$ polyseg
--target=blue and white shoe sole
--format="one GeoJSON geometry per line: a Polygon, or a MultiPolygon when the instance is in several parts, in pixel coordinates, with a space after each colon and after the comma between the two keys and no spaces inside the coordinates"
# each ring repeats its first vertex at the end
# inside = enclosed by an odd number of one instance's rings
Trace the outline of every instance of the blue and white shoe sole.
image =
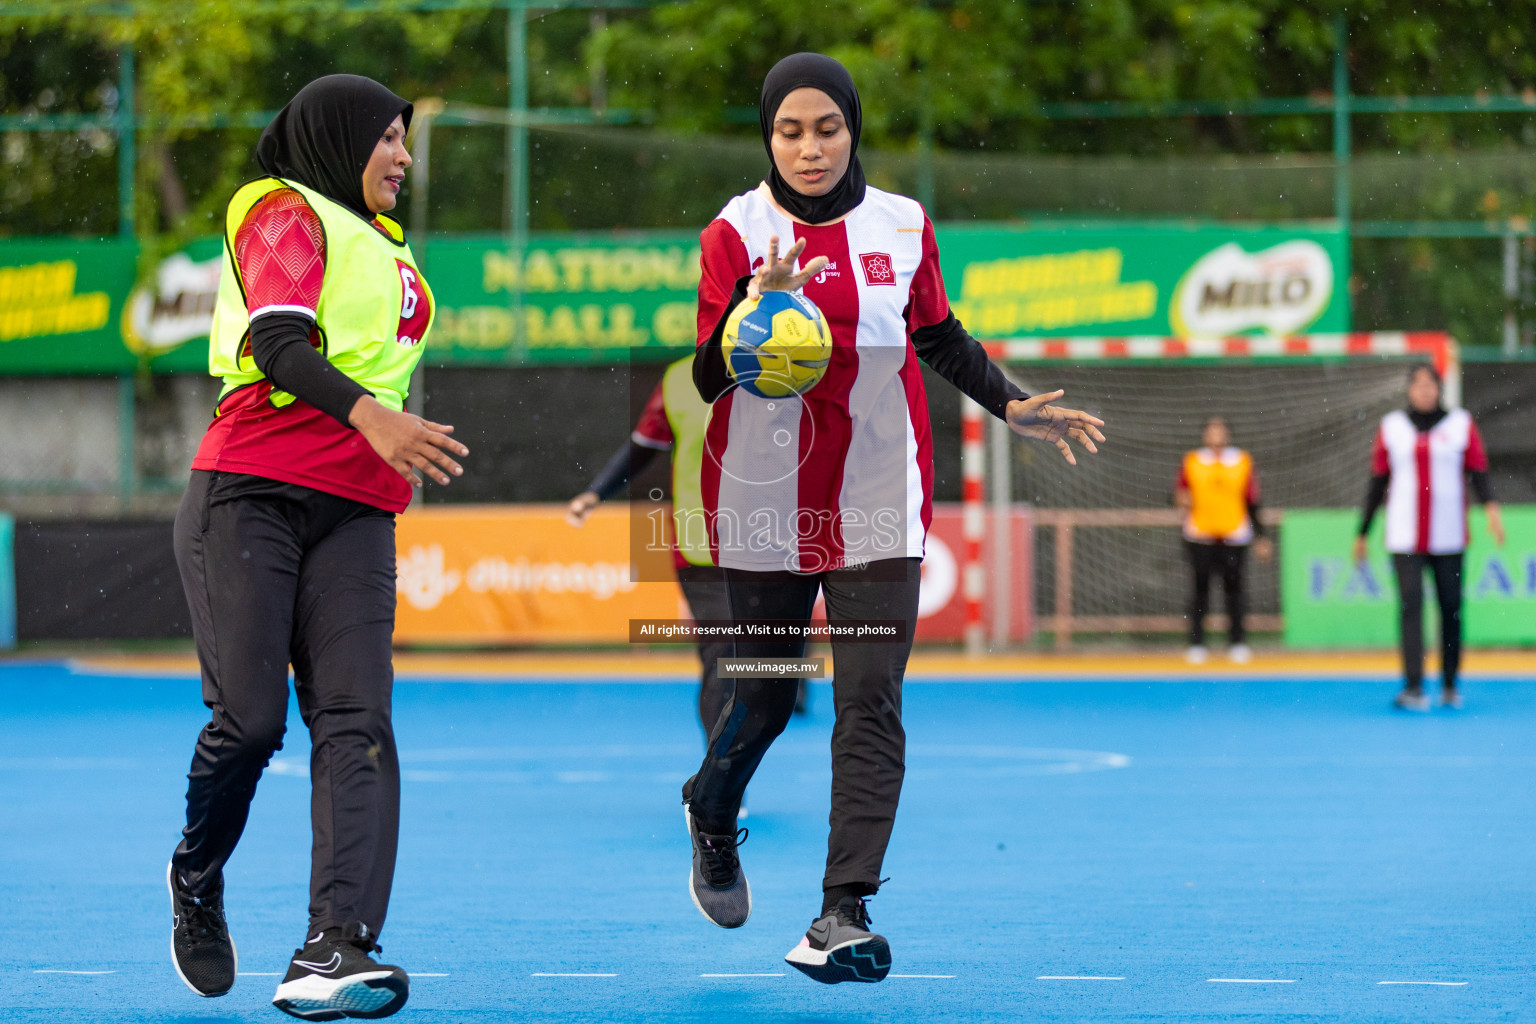
{"type": "Polygon", "coordinates": [[[883,980],[889,973],[892,963],[889,945],[882,936],[873,935],[867,939],[847,942],[826,951],[818,950],[806,944],[798,945],[786,955],[785,961],[812,979],[825,984],[848,982],[874,983],[883,980]]]}
{"type": "MultiPolygon", "coordinates": [[[[176,898],[172,873],[175,865],[170,861],[167,868],[166,880],[171,899],[173,912],[173,925],[170,946],[172,964],[178,976],[189,989],[198,995],[207,998],[225,994],[221,993],[213,994],[201,991],[190,982],[182,971],[176,952],[174,919],[176,911],[176,898]]],[[[238,953],[232,938],[230,943],[235,973],[238,977],[238,953]]]]}
{"type": "Polygon", "coordinates": [[[713,924],[727,929],[741,927],[750,919],[753,907],[750,886],[744,874],[742,876],[742,884],[745,890],[747,899],[747,909],[746,914],[739,923],[733,925],[722,924],[709,914],[699,899],[695,886],[692,863],[693,853],[693,829],[690,812],[686,803],[684,805],[685,825],[690,841],[690,872],[688,882],[688,889],[691,900],[700,913],[713,924]]]}
{"type": "Polygon", "coordinates": [[[407,1001],[409,989],[408,980],[390,971],[375,971],[356,974],[335,979],[311,975],[278,985],[272,1004],[290,1015],[312,1021],[331,1021],[347,1017],[371,1019],[389,1016],[399,1010],[407,1001]]]}

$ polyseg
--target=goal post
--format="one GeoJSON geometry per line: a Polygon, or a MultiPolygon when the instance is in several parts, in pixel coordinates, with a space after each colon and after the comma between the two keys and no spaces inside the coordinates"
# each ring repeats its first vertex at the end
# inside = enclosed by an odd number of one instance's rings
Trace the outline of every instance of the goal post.
{"type": "MultiPolygon", "coordinates": [[[[1428,361],[1443,375],[1447,406],[1460,405],[1460,361],[1456,341],[1445,332],[1356,332],[1343,334],[1206,338],[1128,337],[1020,338],[983,342],[990,356],[1030,393],[1065,388],[1065,403],[1105,415],[1108,444],[1073,468],[1042,446],[1014,444],[1005,430],[985,430],[986,414],[972,401],[962,398],[962,494],[967,532],[964,572],[967,602],[966,648],[971,654],[1009,646],[1005,615],[985,615],[1025,587],[1034,587],[1038,629],[1052,633],[1057,649],[1069,648],[1075,633],[1175,633],[1187,628],[1180,514],[1171,504],[1173,482],[1184,452],[1199,446],[1202,427],[1211,415],[1228,420],[1235,444],[1252,452],[1263,492],[1265,524],[1279,524],[1285,507],[1349,507],[1363,496],[1370,447],[1379,417],[1403,403],[1404,365],[1428,361]],[[1014,502],[1031,505],[1038,538],[1034,580],[1007,579],[1007,562],[982,561],[983,541],[1014,502]]],[[[1259,631],[1280,629],[1277,576],[1272,565],[1251,569],[1250,625],[1259,631]]],[[[1224,615],[1207,621],[1222,626],[1224,615]]]]}

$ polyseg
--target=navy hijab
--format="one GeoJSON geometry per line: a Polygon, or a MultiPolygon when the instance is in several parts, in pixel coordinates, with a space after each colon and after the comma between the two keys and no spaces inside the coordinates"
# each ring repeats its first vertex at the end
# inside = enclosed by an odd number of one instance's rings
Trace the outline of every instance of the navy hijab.
{"type": "Polygon", "coordinates": [[[257,162],[265,173],[295,181],[352,210],[366,220],[374,219],[363,194],[361,175],[385,130],[398,115],[408,129],[414,106],[369,77],[341,74],[318,78],[302,88],[263,131],[256,148],[257,162]]]}
{"type": "Polygon", "coordinates": [[[783,58],[771,69],[764,81],[759,109],[762,138],[770,159],[769,171],[766,180],[773,196],[780,206],[797,218],[810,224],[820,224],[843,216],[861,203],[865,197],[866,183],[857,154],[862,125],[862,111],[858,94],[850,75],[838,61],[819,53],[803,52],[783,58]],[[789,93],[801,87],[816,88],[829,96],[837,105],[852,136],[849,164],[842,178],[824,195],[810,196],[796,191],[779,173],[773,159],[771,144],[774,120],[780,106],[789,93]]]}

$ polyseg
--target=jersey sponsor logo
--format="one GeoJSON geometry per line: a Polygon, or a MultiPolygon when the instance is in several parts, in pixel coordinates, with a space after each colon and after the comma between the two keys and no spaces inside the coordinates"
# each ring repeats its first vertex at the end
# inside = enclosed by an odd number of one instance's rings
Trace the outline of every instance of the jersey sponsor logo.
{"type": "Polygon", "coordinates": [[[888,253],[863,253],[859,256],[863,269],[866,284],[871,286],[878,285],[896,285],[896,280],[892,260],[888,253]]]}
{"type": "Polygon", "coordinates": [[[835,261],[831,261],[812,279],[818,284],[825,284],[828,278],[841,277],[838,265],[835,261]]]}
{"type": "Polygon", "coordinates": [[[396,259],[402,287],[402,300],[396,340],[400,345],[415,346],[423,340],[430,318],[430,302],[416,270],[400,260],[396,259]]]}

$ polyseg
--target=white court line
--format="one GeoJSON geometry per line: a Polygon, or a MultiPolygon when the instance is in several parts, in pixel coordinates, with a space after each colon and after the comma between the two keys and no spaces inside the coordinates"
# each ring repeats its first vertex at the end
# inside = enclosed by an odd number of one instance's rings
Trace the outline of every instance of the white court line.
{"type": "Polygon", "coordinates": [[[602,978],[617,977],[616,973],[580,972],[535,972],[530,976],[535,977],[598,977],[602,978]]]}
{"type": "Polygon", "coordinates": [[[1458,982],[1438,981],[1399,981],[1385,980],[1377,982],[1378,985],[1396,985],[1429,986],[1459,987],[1468,985],[1469,983],[1465,981],[1458,982]]]}
{"type": "Polygon", "coordinates": [[[956,975],[948,974],[897,974],[893,973],[886,976],[892,978],[925,979],[953,979],[956,975]]]}
{"type": "Polygon", "coordinates": [[[282,976],[282,972],[237,972],[238,976],[244,976],[248,977],[255,976],[262,976],[271,977],[282,976]]]}
{"type": "Polygon", "coordinates": [[[1207,979],[1208,983],[1254,984],[1286,984],[1295,983],[1296,979],[1249,979],[1227,978],[1212,978],[1207,979]]]}
{"type": "Polygon", "coordinates": [[[42,974],[77,975],[82,975],[89,976],[114,974],[116,970],[75,970],[53,969],[35,969],[33,973],[42,974]]]}
{"type": "Polygon", "coordinates": [[[771,978],[784,977],[786,974],[782,973],[700,973],[699,978],[771,978]]]}
{"type": "Polygon", "coordinates": [[[1127,980],[1122,976],[1037,976],[1036,980],[1072,980],[1095,981],[1120,981],[1127,980]]]}

